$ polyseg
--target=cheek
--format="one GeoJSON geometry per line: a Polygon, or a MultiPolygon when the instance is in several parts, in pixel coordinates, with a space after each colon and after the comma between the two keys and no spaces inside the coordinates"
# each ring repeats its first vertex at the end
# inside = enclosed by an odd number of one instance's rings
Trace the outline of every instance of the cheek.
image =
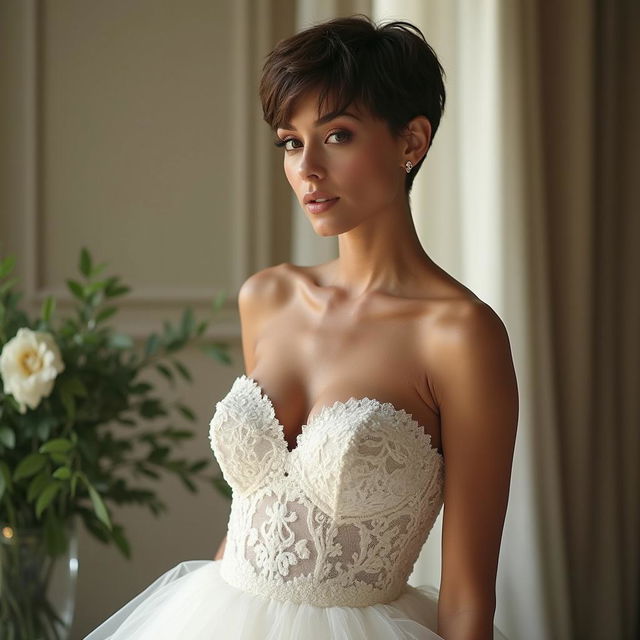
{"type": "Polygon", "coordinates": [[[344,161],[338,169],[336,174],[341,184],[349,194],[354,196],[360,201],[367,201],[383,199],[394,187],[395,183],[393,169],[390,165],[388,154],[381,153],[379,149],[367,149],[351,156],[345,157],[344,161]]]}
{"type": "Polygon", "coordinates": [[[289,161],[285,155],[283,163],[284,172],[287,179],[291,186],[295,187],[297,180],[298,180],[297,175],[294,169],[293,163],[289,161]]]}

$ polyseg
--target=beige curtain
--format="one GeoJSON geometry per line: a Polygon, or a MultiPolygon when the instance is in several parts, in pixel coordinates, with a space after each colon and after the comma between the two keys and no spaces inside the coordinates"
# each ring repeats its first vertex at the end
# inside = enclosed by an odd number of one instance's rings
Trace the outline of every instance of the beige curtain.
{"type": "Polygon", "coordinates": [[[640,253],[640,191],[637,183],[640,169],[640,80],[637,67],[640,60],[640,4],[632,0],[593,0],[589,2],[565,2],[553,7],[541,2],[535,25],[540,35],[537,53],[540,92],[539,113],[543,134],[541,166],[545,176],[543,236],[538,241],[547,245],[549,289],[545,309],[551,325],[556,394],[552,408],[559,427],[554,434],[559,452],[566,558],[564,569],[570,588],[570,612],[573,638],[639,638],[640,526],[640,476],[637,469],[640,450],[640,404],[637,391],[640,378],[640,253]]]}

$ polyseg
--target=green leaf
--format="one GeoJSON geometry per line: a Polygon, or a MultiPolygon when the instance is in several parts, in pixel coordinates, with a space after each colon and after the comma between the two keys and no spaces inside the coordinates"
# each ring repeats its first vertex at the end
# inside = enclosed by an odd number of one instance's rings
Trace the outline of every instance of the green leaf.
{"type": "MultiPolygon", "coordinates": [[[[107,282],[105,281],[97,281],[90,284],[85,285],[85,291],[86,295],[91,296],[105,289],[107,282]]],[[[94,302],[98,302],[97,298],[94,302]]]]}
{"type": "Polygon", "coordinates": [[[95,276],[99,274],[100,272],[104,270],[108,263],[104,262],[97,265],[94,265],[92,268],[91,276],[95,276]]]}
{"type": "Polygon", "coordinates": [[[85,298],[83,288],[81,284],[75,280],[67,279],[66,282],[68,287],[73,295],[80,300],[84,302],[85,298]]]}
{"type": "Polygon", "coordinates": [[[217,312],[219,308],[221,308],[226,298],[226,291],[223,289],[218,292],[218,293],[214,299],[212,305],[214,312],[217,312]]]}
{"type": "Polygon", "coordinates": [[[115,333],[110,336],[109,340],[109,344],[112,348],[119,349],[125,349],[133,347],[133,341],[131,337],[127,335],[119,333],[115,333]]]}
{"type": "Polygon", "coordinates": [[[67,416],[68,422],[74,422],[76,413],[76,405],[74,396],[72,392],[65,388],[61,388],[60,393],[61,400],[65,409],[67,416]]]}
{"type": "Polygon", "coordinates": [[[88,482],[86,482],[94,510],[98,518],[112,531],[112,527],[106,507],[100,495],[94,487],[88,482]]]}
{"type": "Polygon", "coordinates": [[[55,307],[55,298],[52,296],[47,296],[43,302],[41,309],[41,317],[44,322],[49,323],[52,313],[55,307]]]}
{"type": "Polygon", "coordinates": [[[146,476],[150,477],[154,479],[159,479],[160,475],[156,472],[141,464],[138,464],[136,470],[146,476]]]}
{"type": "Polygon", "coordinates": [[[12,490],[13,482],[12,483],[11,473],[8,466],[5,461],[0,461],[0,476],[2,476],[2,480],[6,488],[10,491],[12,490]]]}
{"type": "Polygon", "coordinates": [[[162,464],[166,460],[170,453],[170,448],[162,446],[156,446],[149,455],[149,461],[155,464],[162,464]]]}
{"type": "Polygon", "coordinates": [[[47,552],[50,556],[54,557],[58,556],[66,550],[67,546],[67,539],[64,524],[57,516],[55,512],[49,511],[45,520],[44,526],[45,540],[47,552]]]}
{"type": "Polygon", "coordinates": [[[190,472],[195,473],[196,473],[209,466],[211,460],[207,459],[202,459],[204,460],[197,461],[191,464],[189,468],[190,472]]]}
{"type": "Polygon", "coordinates": [[[181,328],[183,336],[188,336],[193,330],[195,322],[193,311],[189,306],[183,312],[181,323],[181,328]]]}
{"type": "Polygon", "coordinates": [[[153,389],[152,385],[146,382],[142,381],[130,387],[130,394],[143,394],[153,389]]]}
{"type": "Polygon", "coordinates": [[[1,501],[5,491],[6,486],[6,482],[5,478],[3,474],[0,474],[0,501],[1,501]]]}
{"type": "Polygon", "coordinates": [[[167,428],[160,433],[169,439],[173,440],[190,439],[194,437],[194,432],[187,430],[182,430],[170,428],[167,428]]]}
{"type": "Polygon", "coordinates": [[[200,337],[206,330],[208,326],[208,321],[204,320],[198,324],[196,331],[196,336],[200,337]]]}
{"type": "Polygon", "coordinates": [[[193,421],[197,420],[196,416],[190,408],[185,405],[180,403],[176,403],[176,407],[180,412],[184,416],[189,420],[193,421]]]}
{"type": "Polygon", "coordinates": [[[165,365],[158,363],[155,366],[156,370],[164,376],[168,380],[173,383],[175,382],[174,375],[169,368],[165,365]]]}
{"type": "Polygon", "coordinates": [[[13,477],[14,481],[31,476],[41,470],[46,463],[47,457],[39,453],[32,453],[23,459],[18,465],[14,472],[13,477]]]}
{"type": "Polygon", "coordinates": [[[213,343],[208,345],[204,345],[201,349],[205,354],[217,360],[226,364],[231,364],[231,359],[228,353],[228,346],[220,343],[213,343]]]}
{"type": "Polygon", "coordinates": [[[215,488],[225,496],[229,499],[232,499],[233,491],[222,475],[219,475],[212,478],[212,483],[214,488],[215,488]]]}
{"type": "Polygon", "coordinates": [[[122,526],[114,524],[112,531],[113,540],[117,546],[122,552],[129,560],[131,556],[129,543],[124,534],[122,526]]]}
{"type": "Polygon", "coordinates": [[[10,428],[4,425],[0,427],[0,441],[3,445],[9,449],[13,449],[15,446],[15,435],[14,431],[10,428]]]}
{"type": "Polygon", "coordinates": [[[0,295],[3,295],[18,281],[17,278],[12,278],[3,283],[0,287],[0,295]]]}
{"type": "Polygon", "coordinates": [[[64,453],[58,452],[53,452],[49,454],[51,459],[56,463],[65,465],[70,462],[69,456],[64,453]]]}
{"type": "Polygon", "coordinates": [[[47,442],[40,446],[39,451],[41,453],[62,452],[66,452],[73,448],[73,444],[70,440],[63,438],[57,438],[47,442]]]}
{"type": "Polygon", "coordinates": [[[51,483],[47,486],[44,489],[37,499],[35,507],[36,515],[39,519],[43,511],[52,501],[60,490],[62,486],[61,482],[56,481],[51,483]]]}
{"type": "Polygon", "coordinates": [[[80,396],[85,397],[88,395],[88,391],[82,379],[78,376],[75,376],[65,379],[61,382],[61,386],[67,391],[72,394],[76,396],[80,396]]]}
{"type": "Polygon", "coordinates": [[[157,352],[160,342],[159,337],[156,333],[152,333],[147,339],[146,341],[144,350],[145,356],[150,356],[157,352]]]}
{"type": "Polygon", "coordinates": [[[193,382],[193,378],[188,370],[184,365],[184,364],[177,360],[174,360],[173,363],[174,366],[184,379],[190,382],[193,382]]]}
{"type": "Polygon", "coordinates": [[[153,418],[159,416],[166,416],[167,412],[164,408],[161,403],[158,399],[149,398],[149,399],[144,399],[139,408],[139,412],[142,417],[149,418],[153,418]]]}
{"type": "Polygon", "coordinates": [[[108,297],[116,297],[127,293],[132,289],[127,286],[109,286],[105,292],[108,297]]]}
{"type": "Polygon", "coordinates": [[[197,486],[186,476],[187,475],[181,474],[178,476],[188,490],[193,493],[197,493],[197,486]]]}
{"type": "Polygon", "coordinates": [[[79,472],[74,472],[71,478],[70,487],[71,485],[71,497],[75,497],[78,478],[80,477],[78,473],[79,472]]]}
{"type": "Polygon", "coordinates": [[[14,255],[9,255],[0,261],[0,278],[3,278],[9,274],[13,269],[15,265],[16,259],[14,255]]]}
{"type": "Polygon", "coordinates": [[[79,264],[79,268],[82,274],[87,278],[91,277],[92,267],[92,261],[90,255],[88,251],[85,247],[82,247],[81,251],[79,264]]]}
{"type": "Polygon", "coordinates": [[[50,427],[46,423],[40,422],[37,426],[37,434],[40,439],[44,441],[48,439],[50,435],[50,427]]]}
{"type": "Polygon", "coordinates": [[[70,468],[66,466],[62,466],[55,470],[53,474],[52,474],[54,478],[61,479],[69,479],[71,476],[71,472],[70,468]]]}
{"type": "Polygon", "coordinates": [[[40,473],[33,478],[30,483],[27,492],[27,500],[29,503],[33,502],[42,491],[49,482],[50,481],[50,477],[48,469],[43,469],[40,473]]]}
{"type": "Polygon", "coordinates": [[[112,307],[107,307],[100,311],[96,316],[96,322],[99,323],[104,321],[118,312],[118,308],[114,306],[110,306],[112,307]]]}

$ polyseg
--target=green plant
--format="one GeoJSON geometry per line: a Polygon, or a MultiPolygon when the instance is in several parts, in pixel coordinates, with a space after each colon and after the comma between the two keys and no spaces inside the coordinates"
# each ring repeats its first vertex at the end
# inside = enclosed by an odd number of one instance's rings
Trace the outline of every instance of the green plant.
{"type": "MultiPolygon", "coordinates": [[[[167,507],[152,488],[140,485],[139,478],[157,480],[162,472],[175,474],[190,492],[197,492],[196,478],[205,481],[230,498],[230,489],[220,474],[204,475],[214,457],[192,460],[174,456],[179,443],[195,435],[180,423],[197,421],[194,413],[185,403],[158,393],[145,374],[156,371],[175,389],[179,381],[192,382],[191,372],[176,356],[179,351],[204,335],[210,320],[197,321],[191,308],[185,308],[178,324],[165,323],[162,331],[152,333],[137,346],[132,338],[113,329],[107,322],[119,311],[113,300],[131,291],[117,276],[99,277],[106,264],[95,265],[87,248],[81,248],[79,263],[80,279],[66,280],[74,301],[74,315],[55,321],[55,298],[46,297],[38,318],[33,320],[17,306],[22,294],[14,290],[15,279],[8,279],[16,261],[12,255],[0,261],[0,434],[0,521],[11,527],[42,527],[48,554],[53,557],[67,550],[66,526],[70,518],[78,515],[90,533],[105,544],[113,543],[128,559],[131,553],[124,526],[114,521],[108,505],[134,504],[146,507],[157,516],[167,507]]],[[[227,345],[215,342],[202,345],[203,351],[221,363],[230,364],[227,345]]],[[[13,616],[6,597],[0,597],[0,625],[13,616]]],[[[224,301],[224,291],[211,303],[214,314],[224,301]]]]}

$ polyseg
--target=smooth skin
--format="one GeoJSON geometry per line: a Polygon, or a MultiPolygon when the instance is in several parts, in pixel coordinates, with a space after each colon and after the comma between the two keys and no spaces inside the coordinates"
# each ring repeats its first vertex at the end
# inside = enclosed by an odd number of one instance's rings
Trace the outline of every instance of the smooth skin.
{"type": "MultiPolygon", "coordinates": [[[[310,268],[284,263],[258,271],[243,283],[238,297],[245,371],[260,384],[271,400],[291,450],[303,425],[324,406],[351,396],[377,398],[409,411],[431,437],[431,444],[445,456],[445,472],[441,575],[437,633],[447,640],[492,640],[495,608],[495,585],[500,546],[507,505],[518,418],[518,390],[507,330],[498,315],[472,292],[433,262],[420,245],[404,190],[405,161],[416,164],[428,151],[432,127],[423,115],[412,119],[403,138],[394,141],[385,124],[354,105],[347,110],[358,118],[343,115],[319,125],[317,93],[312,92],[297,101],[291,123],[276,132],[280,140],[288,140],[283,152],[284,172],[316,234],[339,237],[339,258],[310,268]],[[303,203],[304,194],[317,189],[341,198],[326,212],[313,215],[303,203]]],[[[214,559],[224,557],[225,536],[214,559]]]]}

